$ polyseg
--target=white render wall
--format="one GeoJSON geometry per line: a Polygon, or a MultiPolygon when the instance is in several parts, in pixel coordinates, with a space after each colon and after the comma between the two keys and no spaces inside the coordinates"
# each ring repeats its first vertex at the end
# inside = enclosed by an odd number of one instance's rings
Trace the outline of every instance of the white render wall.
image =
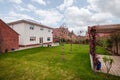
{"type": "Polygon", "coordinates": [[[19,37],[19,45],[28,45],[37,44],[41,44],[39,42],[39,38],[42,37],[43,37],[43,43],[46,43],[53,42],[53,40],[52,29],[50,29],[42,27],[35,25],[34,26],[34,30],[31,30],[30,27],[32,24],[24,23],[18,23],[20,24],[10,25],[17,33],[18,31],[19,37]],[[30,41],[30,37],[36,37],[36,40],[34,41],[30,41]],[[47,41],[47,38],[50,37],[50,41],[47,41]],[[45,30],[40,30],[40,28],[43,28],[45,30]],[[50,30],[50,32],[47,31],[50,30]]]}
{"type": "Polygon", "coordinates": [[[34,30],[31,30],[30,28],[31,24],[29,24],[25,23],[25,36],[26,36],[25,40],[26,38],[25,42],[26,44],[24,45],[35,44],[39,44],[39,38],[42,37],[43,37],[43,43],[46,43],[54,41],[52,39],[53,39],[52,34],[52,28],[50,32],[47,31],[50,29],[47,28],[43,28],[44,30],[43,31],[39,29],[43,27],[34,25],[34,30]],[[36,37],[36,41],[30,41],[30,37],[36,37]],[[50,41],[47,41],[47,37],[51,37],[51,39],[50,41]]]}
{"type": "Polygon", "coordinates": [[[20,23],[18,24],[12,25],[8,25],[19,34],[19,45],[24,44],[26,43],[24,42],[25,40],[24,36],[25,37],[24,33],[25,35],[25,30],[24,26],[25,28],[24,23],[20,23]]]}

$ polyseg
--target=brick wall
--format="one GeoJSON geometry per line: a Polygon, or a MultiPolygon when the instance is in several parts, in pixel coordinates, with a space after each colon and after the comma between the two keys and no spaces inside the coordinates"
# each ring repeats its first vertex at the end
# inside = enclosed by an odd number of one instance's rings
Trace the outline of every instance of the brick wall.
{"type": "Polygon", "coordinates": [[[4,52],[9,51],[13,49],[18,49],[19,45],[19,41],[18,43],[19,37],[18,33],[17,33],[12,29],[5,23],[1,20],[0,21],[0,52],[4,52]]]}

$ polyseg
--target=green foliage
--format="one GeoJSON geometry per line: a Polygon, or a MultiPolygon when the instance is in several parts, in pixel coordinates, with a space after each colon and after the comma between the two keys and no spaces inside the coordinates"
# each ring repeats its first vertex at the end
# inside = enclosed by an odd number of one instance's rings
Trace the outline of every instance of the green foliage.
{"type": "Polygon", "coordinates": [[[98,46],[96,46],[96,53],[99,54],[106,55],[110,55],[107,50],[102,47],[98,46]]]}
{"type": "Polygon", "coordinates": [[[97,44],[103,47],[107,47],[108,44],[107,41],[108,38],[98,38],[97,40],[97,44]]]}
{"type": "Polygon", "coordinates": [[[109,59],[109,58],[105,56],[104,55],[103,60],[105,63],[110,60],[109,59]]]}
{"type": "Polygon", "coordinates": [[[114,53],[119,54],[119,50],[120,38],[120,33],[116,33],[118,32],[111,34],[107,42],[108,42],[108,48],[110,48],[112,52],[112,48],[115,47],[114,51],[113,49],[114,53]]]}
{"type": "Polygon", "coordinates": [[[104,56],[103,59],[104,62],[106,67],[107,74],[108,74],[112,66],[113,61],[114,62],[112,58],[104,56]]]}
{"type": "Polygon", "coordinates": [[[73,45],[73,49],[72,54],[69,54],[69,50],[70,46],[68,43],[67,45],[65,45],[65,59],[64,63],[61,59],[61,46],[55,47],[41,47],[29,49],[14,52],[10,52],[5,54],[0,55],[0,80],[119,80],[120,77],[112,76],[111,74],[110,78],[106,78],[106,74],[100,73],[96,73],[95,75],[91,68],[89,56],[89,46],[87,45],[80,45],[83,47],[79,48],[78,45],[73,45]]]}

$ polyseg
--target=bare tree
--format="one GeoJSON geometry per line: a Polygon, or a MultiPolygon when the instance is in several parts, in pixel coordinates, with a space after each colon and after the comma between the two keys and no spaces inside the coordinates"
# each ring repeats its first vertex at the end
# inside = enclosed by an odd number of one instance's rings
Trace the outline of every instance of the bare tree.
{"type": "Polygon", "coordinates": [[[78,32],[79,36],[79,48],[81,44],[81,35],[83,32],[81,29],[79,33],[78,32]]]}
{"type": "Polygon", "coordinates": [[[71,46],[70,51],[70,53],[72,53],[72,49],[73,37],[72,38],[73,34],[73,29],[69,34],[71,40],[70,41],[71,46]]]}
{"type": "Polygon", "coordinates": [[[62,55],[61,53],[62,57],[62,60],[65,60],[64,53],[64,46],[65,38],[64,40],[65,29],[63,25],[61,28],[60,26],[60,40],[62,47],[62,55]]]}

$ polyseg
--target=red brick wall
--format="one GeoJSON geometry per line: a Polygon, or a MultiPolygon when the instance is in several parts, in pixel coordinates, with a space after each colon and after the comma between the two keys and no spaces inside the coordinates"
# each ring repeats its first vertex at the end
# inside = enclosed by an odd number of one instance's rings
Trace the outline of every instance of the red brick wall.
{"type": "Polygon", "coordinates": [[[1,46],[5,49],[3,50],[2,51],[2,52],[9,51],[12,49],[18,49],[19,45],[19,41],[18,43],[19,37],[18,39],[19,35],[6,24],[1,20],[0,21],[0,32],[1,36],[0,37],[1,38],[0,41],[1,39],[3,43],[4,44],[0,45],[1,46]]]}

